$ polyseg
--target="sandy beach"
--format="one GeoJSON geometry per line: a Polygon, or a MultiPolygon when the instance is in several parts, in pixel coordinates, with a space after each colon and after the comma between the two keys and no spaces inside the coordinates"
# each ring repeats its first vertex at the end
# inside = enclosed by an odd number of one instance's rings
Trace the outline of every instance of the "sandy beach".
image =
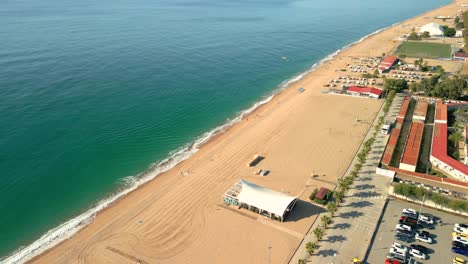
{"type": "Polygon", "coordinates": [[[381,107],[383,100],[379,100],[323,94],[324,84],[339,74],[338,70],[349,64],[350,56],[359,57],[379,56],[394,49],[397,36],[410,32],[412,28],[431,22],[434,15],[454,15],[459,7],[459,2],[432,11],[414,18],[374,35],[342,52],[256,110],[243,120],[209,142],[190,158],[131,193],[96,216],[93,222],[71,238],[33,259],[31,263],[267,263],[270,254],[271,263],[283,263],[287,262],[318,214],[325,209],[309,202],[308,196],[314,188],[326,187],[332,189],[348,167],[372,121],[381,107]],[[241,178],[269,188],[299,197],[297,206],[285,222],[274,221],[246,210],[223,206],[223,194],[241,178]],[[246,165],[256,153],[266,157],[255,169],[246,165]],[[259,168],[269,169],[272,173],[265,177],[254,175],[259,168]],[[295,90],[301,86],[306,90],[301,94],[295,90]]]}

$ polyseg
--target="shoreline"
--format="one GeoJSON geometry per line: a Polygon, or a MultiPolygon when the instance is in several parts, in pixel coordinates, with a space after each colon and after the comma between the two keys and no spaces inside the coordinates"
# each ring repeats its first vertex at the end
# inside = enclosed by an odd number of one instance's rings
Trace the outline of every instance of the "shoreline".
{"type": "Polygon", "coordinates": [[[55,248],[56,246],[81,232],[81,230],[93,222],[94,218],[98,217],[113,207],[136,190],[143,188],[157,176],[162,177],[169,171],[181,165],[189,159],[196,153],[206,146],[212,143],[244,121],[259,112],[264,108],[273,103],[280,100],[287,94],[294,93],[294,86],[299,82],[305,79],[314,72],[328,63],[344,52],[371,37],[415,18],[423,16],[428,13],[447,6],[443,5],[434,9],[375,31],[341,48],[315,63],[310,68],[303,72],[284,82],[279,88],[274,90],[270,95],[264,97],[253,105],[242,112],[234,118],[219,126],[205,133],[194,141],[175,151],[167,158],[157,164],[153,165],[148,169],[138,175],[133,177],[135,180],[131,181],[130,186],[122,186],[123,190],[119,190],[100,201],[96,206],[88,210],[84,213],[47,232],[44,236],[19,251],[7,257],[2,261],[20,262],[33,260],[55,248]],[[44,243],[35,244],[42,239],[49,240],[50,244],[44,243]],[[52,239],[47,239],[46,236],[52,236],[52,239]],[[59,233],[63,231],[69,232],[65,234],[59,233]]]}
{"type": "Polygon", "coordinates": [[[159,176],[170,170],[191,157],[205,145],[219,136],[227,132],[235,125],[252,115],[258,110],[266,104],[270,103],[273,99],[292,87],[296,83],[303,79],[330,60],[332,60],[342,52],[372,36],[401,23],[399,22],[377,30],[331,53],[312,65],[309,69],[285,81],[269,95],[265,96],[231,120],[203,134],[199,137],[185,146],[170,153],[168,157],[159,162],[152,165],[146,170],[135,176],[130,176],[133,180],[129,183],[125,184],[115,192],[100,200],[97,204],[76,217],[69,220],[55,228],[49,230],[37,240],[15,253],[15,252],[2,260],[15,262],[20,261],[30,261],[51,249],[62,242],[70,238],[91,223],[93,219],[111,207],[117,202],[159,176]],[[34,254],[30,257],[28,252],[24,252],[24,257],[17,258],[16,254],[23,255],[23,250],[27,249],[32,246],[31,252],[40,251],[34,254]],[[41,239],[47,242],[36,245],[41,239]],[[69,232],[64,235],[60,232],[69,232]],[[132,184],[129,186],[125,185],[132,184]]]}

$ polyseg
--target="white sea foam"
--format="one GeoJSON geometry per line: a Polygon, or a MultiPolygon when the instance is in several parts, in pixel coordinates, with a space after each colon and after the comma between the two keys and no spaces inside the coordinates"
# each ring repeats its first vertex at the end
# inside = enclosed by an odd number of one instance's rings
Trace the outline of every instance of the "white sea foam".
{"type": "Polygon", "coordinates": [[[172,168],[181,162],[187,159],[199,150],[200,146],[206,143],[215,136],[222,133],[228,128],[241,121],[245,116],[254,111],[258,107],[267,103],[273,99],[273,97],[294,83],[300,80],[313,71],[319,66],[332,59],[341,52],[360,42],[390,27],[385,27],[367,35],[355,42],[347,45],[330,54],[318,62],[312,65],[308,70],[290,79],[285,81],[272,93],[268,96],[257,102],[249,108],[243,111],[238,115],[224,124],[210,131],[205,133],[195,141],[171,153],[169,157],[156,164],[154,164],[147,170],[139,175],[126,177],[122,180],[123,186],[119,191],[104,199],[99,202],[92,208],[78,216],[50,230],[37,240],[28,246],[19,249],[6,258],[0,261],[2,263],[23,263],[40,254],[46,250],[69,238],[87,225],[92,222],[98,212],[104,209],[119,199],[123,197],[143,184],[151,180],[160,174],[172,168]]]}

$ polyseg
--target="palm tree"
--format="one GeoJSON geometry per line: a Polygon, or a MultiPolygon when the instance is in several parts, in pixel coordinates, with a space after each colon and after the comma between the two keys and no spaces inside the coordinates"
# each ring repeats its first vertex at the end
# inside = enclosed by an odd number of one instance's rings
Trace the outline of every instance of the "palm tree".
{"type": "Polygon", "coordinates": [[[337,210],[337,206],[335,202],[329,202],[327,205],[327,209],[331,216],[333,216],[333,215],[337,210]]]}
{"type": "Polygon", "coordinates": [[[327,215],[323,215],[321,218],[322,223],[325,229],[326,227],[327,229],[327,227],[331,222],[331,218],[327,215]]]}
{"type": "Polygon", "coordinates": [[[339,203],[343,200],[344,196],[344,190],[342,189],[338,189],[340,190],[335,191],[333,194],[334,199],[339,203]]]}
{"type": "Polygon", "coordinates": [[[306,245],[306,250],[308,254],[309,252],[309,255],[312,255],[314,252],[316,248],[317,250],[318,245],[317,244],[312,242],[308,242],[306,245]]]}
{"type": "Polygon", "coordinates": [[[317,239],[317,241],[319,241],[323,238],[324,232],[324,230],[322,228],[318,227],[316,228],[315,228],[313,232],[314,232],[314,234],[317,239]]]}
{"type": "Polygon", "coordinates": [[[298,264],[306,264],[306,260],[304,259],[299,259],[298,262],[298,264]]]}
{"type": "Polygon", "coordinates": [[[464,139],[464,135],[458,130],[454,130],[456,131],[454,132],[453,133],[449,135],[448,139],[452,141],[453,143],[454,141],[454,147],[457,147],[459,142],[463,140],[464,139]]]}

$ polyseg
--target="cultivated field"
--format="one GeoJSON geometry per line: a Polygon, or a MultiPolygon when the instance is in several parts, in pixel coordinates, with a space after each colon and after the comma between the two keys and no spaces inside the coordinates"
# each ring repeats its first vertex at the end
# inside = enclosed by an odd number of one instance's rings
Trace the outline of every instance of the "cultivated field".
{"type": "Polygon", "coordinates": [[[420,42],[403,42],[397,49],[397,55],[403,54],[408,57],[415,58],[450,58],[452,53],[451,45],[447,44],[438,43],[420,42]]]}

